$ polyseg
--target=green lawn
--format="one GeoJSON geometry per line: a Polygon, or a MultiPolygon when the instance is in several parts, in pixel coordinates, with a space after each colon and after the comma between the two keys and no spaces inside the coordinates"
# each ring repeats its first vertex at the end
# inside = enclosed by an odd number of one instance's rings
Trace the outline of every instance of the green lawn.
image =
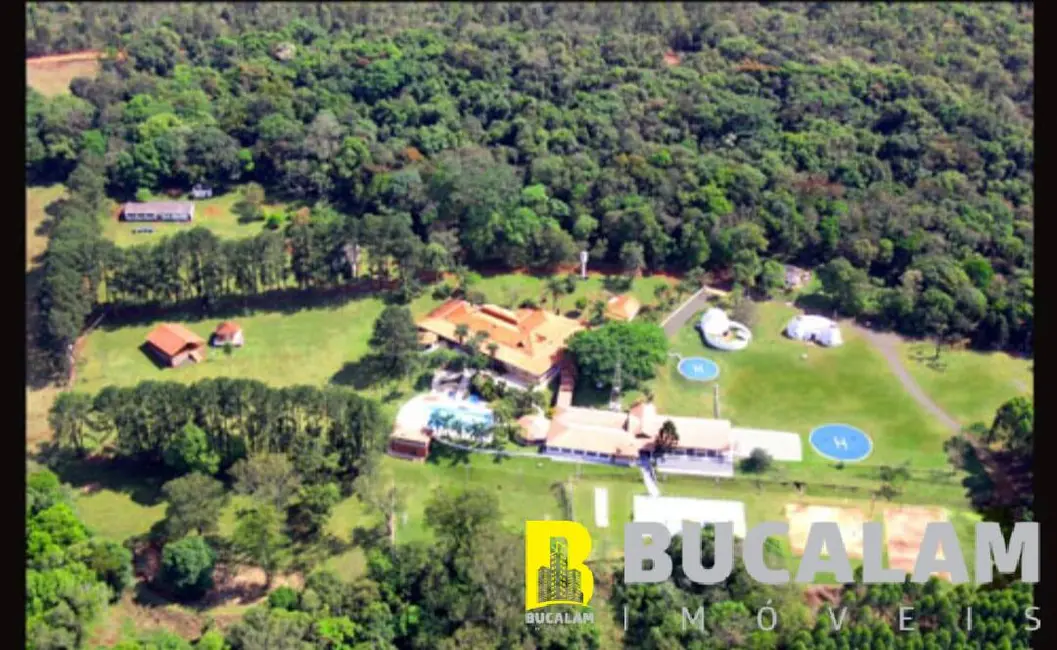
{"type": "MultiPolygon", "coordinates": [[[[516,307],[522,300],[530,298],[538,301],[542,298],[541,306],[548,306],[553,310],[552,297],[546,290],[546,278],[522,274],[502,274],[483,278],[474,288],[481,291],[488,301],[507,307],[516,307]]],[[[575,293],[560,298],[559,306],[564,314],[574,311],[576,300],[582,296],[590,300],[604,298],[608,293],[602,277],[589,275],[587,279],[577,281],[575,293]]],[[[629,293],[634,296],[645,306],[656,303],[655,291],[658,286],[674,284],[670,279],[663,276],[652,276],[635,279],[628,291],[618,293],[629,293]]]]}
{"type": "MultiPolygon", "coordinates": [[[[141,348],[146,336],[158,323],[109,329],[104,325],[88,336],[79,364],[75,390],[93,393],[110,384],[128,386],[147,380],[162,380],[192,382],[211,377],[252,378],[274,385],[313,385],[336,384],[364,388],[368,382],[356,363],[368,352],[368,342],[375,320],[384,308],[383,301],[375,298],[360,298],[339,306],[304,309],[293,313],[265,312],[230,319],[242,325],[246,344],[227,356],[222,349],[210,348],[203,362],[175,368],[160,368],[141,348]]],[[[193,322],[180,322],[207,340],[222,319],[214,318],[193,322]]],[[[426,295],[411,304],[413,313],[420,316],[436,305],[437,301],[426,295]]]]}
{"type": "MultiPolygon", "coordinates": [[[[165,194],[155,194],[150,197],[151,201],[193,201],[195,205],[195,213],[192,223],[136,223],[120,221],[117,217],[119,206],[115,203],[103,225],[104,236],[112,240],[120,246],[127,246],[153,242],[167,235],[198,226],[207,228],[220,238],[231,239],[253,236],[264,230],[264,221],[240,223],[238,217],[232,210],[233,205],[242,197],[237,186],[222,195],[216,195],[210,199],[194,200],[187,195],[174,198],[165,194]],[[153,227],[154,233],[133,234],[133,229],[145,226],[153,227]]],[[[263,207],[265,215],[285,211],[286,205],[279,203],[266,203],[263,207]]]]}
{"type": "Polygon", "coordinates": [[[46,249],[48,242],[48,236],[46,230],[46,223],[50,220],[45,210],[52,203],[65,196],[66,190],[64,185],[58,184],[48,186],[26,187],[26,270],[30,270],[37,262],[46,249]]]}
{"type": "MultiPolygon", "coordinates": [[[[94,393],[107,385],[134,385],[145,380],[166,380],[188,382],[219,376],[257,379],[273,385],[320,385],[329,383],[364,388],[368,382],[357,363],[368,351],[368,342],[375,320],[385,306],[378,298],[358,298],[339,306],[306,308],[291,313],[263,312],[232,318],[242,326],[247,344],[228,356],[220,349],[210,349],[204,362],[176,368],[160,368],[141,348],[146,336],[158,323],[110,328],[105,324],[88,336],[78,367],[75,390],[94,393]]],[[[482,279],[478,287],[492,301],[513,291],[522,297],[539,296],[545,281],[531,276],[507,275],[482,279]]],[[[179,322],[206,339],[223,318],[179,322]]],[[[412,313],[419,318],[440,303],[427,292],[411,304],[412,313]]],[[[652,298],[652,289],[664,281],[662,277],[638,280],[632,290],[652,298]]],[[[596,277],[578,284],[577,294],[601,293],[603,284],[596,277]]],[[[567,296],[561,303],[572,309],[574,298],[567,296]]]]}
{"type": "MultiPolygon", "coordinates": [[[[878,351],[847,326],[842,329],[845,345],[830,349],[786,339],[781,330],[796,310],[777,302],[759,303],[752,341],[742,352],[723,352],[706,347],[695,327],[697,316],[673,340],[672,350],[685,356],[704,356],[719,364],[721,417],[732,420],[736,426],[798,432],[804,441],[804,466],[812,472],[833,464],[812,451],[806,439],[813,428],[829,423],[847,423],[868,432],[875,444],[868,462],[873,465],[909,462],[916,468],[945,468],[948,461],[941,447],[949,433],[907,394],[878,351]]],[[[690,382],[677,373],[675,358],[659,371],[653,383],[659,412],[680,415],[713,417],[712,385],[690,382]]]]}
{"type": "Polygon", "coordinates": [[[164,518],[166,505],[162,500],[150,505],[145,505],[134,500],[129,493],[111,489],[102,489],[92,494],[81,496],[77,501],[77,509],[86,525],[100,536],[116,541],[122,542],[127,539],[148,533],[153,525],[164,518]]]}
{"type": "Polygon", "coordinates": [[[983,353],[969,350],[942,350],[939,360],[935,360],[935,346],[926,342],[906,341],[901,347],[904,363],[915,380],[937,405],[962,424],[984,422],[990,425],[996,411],[1005,401],[1018,396],[1031,396],[1033,391],[1033,361],[1000,352],[983,353]]]}

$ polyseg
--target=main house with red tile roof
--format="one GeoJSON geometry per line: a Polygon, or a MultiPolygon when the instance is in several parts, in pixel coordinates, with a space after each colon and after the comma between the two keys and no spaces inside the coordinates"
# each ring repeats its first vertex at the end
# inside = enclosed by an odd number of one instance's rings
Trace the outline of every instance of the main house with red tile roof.
{"type": "Polygon", "coordinates": [[[493,305],[474,305],[465,300],[453,299],[443,304],[417,323],[420,333],[424,336],[432,335],[454,347],[462,347],[471,340],[476,333],[483,332],[488,335],[485,345],[496,343],[493,360],[510,378],[528,386],[540,386],[554,378],[564,357],[565,344],[569,338],[584,327],[578,321],[537,309],[525,308],[513,311],[493,305]],[[465,326],[468,333],[459,337],[460,326],[465,326]]]}

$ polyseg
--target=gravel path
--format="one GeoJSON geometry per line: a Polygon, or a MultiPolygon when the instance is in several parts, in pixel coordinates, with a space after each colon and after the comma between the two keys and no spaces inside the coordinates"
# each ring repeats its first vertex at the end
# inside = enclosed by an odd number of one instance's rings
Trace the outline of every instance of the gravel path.
{"type": "Polygon", "coordinates": [[[858,325],[852,325],[853,329],[863,334],[872,345],[883,355],[892,371],[900,381],[906,391],[923,407],[938,418],[948,428],[955,433],[959,433],[962,427],[957,420],[952,417],[929,398],[909,373],[904,364],[897,344],[900,338],[896,335],[889,333],[878,333],[858,325]]]}
{"type": "Polygon", "coordinates": [[[669,338],[673,338],[678,332],[690,319],[693,315],[707,306],[709,296],[725,296],[727,292],[707,287],[703,287],[675,310],[660,324],[669,338]]]}

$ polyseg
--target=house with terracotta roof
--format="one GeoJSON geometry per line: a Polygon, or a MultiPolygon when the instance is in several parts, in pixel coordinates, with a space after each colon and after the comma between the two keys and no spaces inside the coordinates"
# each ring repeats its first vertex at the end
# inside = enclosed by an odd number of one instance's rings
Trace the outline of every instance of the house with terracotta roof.
{"type": "Polygon", "coordinates": [[[167,367],[178,367],[186,363],[203,361],[206,354],[206,347],[204,339],[179,324],[163,324],[158,326],[147,335],[145,346],[147,350],[167,367]]]}
{"type": "Polygon", "coordinates": [[[495,366],[516,383],[531,387],[542,385],[554,378],[564,357],[565,344],[569,338],[584,327],[578,321],[537,309],[524,308],[514,311],[493,305],[474,305],[463,299],[452,299],[443,304],[417,323],[420,332],[433,335],[451,347],[464,347],[479,331],[488,335],[483,345],[495,344],[494,352],[488,352],[495,366]],[[460,337],[463,327],[467,333],[460,337]]]}
{"type": "Polygon", "coordinates": [[[215,330],[212,337],[212,345],[215,347],[221,347],[225,345],[230,344],[236,347],[240,347],[244,345],[244,338],[242,328],[236,323],[229,321],[225,321],[219,325],[215,330]]]}
{"type": "Polygon", "coordinates": [[[606,316],[611,319],[628,322],[633,320],[641,309],[642,305],[637,299],[630,295],[626,294],[612,297],[607,301],[606,308],[606,316]]]}

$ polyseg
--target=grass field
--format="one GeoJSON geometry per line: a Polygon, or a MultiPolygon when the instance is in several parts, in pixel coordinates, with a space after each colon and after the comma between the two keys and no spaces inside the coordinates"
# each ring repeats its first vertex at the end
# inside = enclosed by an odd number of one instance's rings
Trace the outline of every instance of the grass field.
{"type": "MultiPolygon", "coordinates": [[[[530,298],[539,301],[543,299],[541,306],[553,310],[552,297],[546,290],[546,278],[522,274],[504,274],[484,278],[472,288],[482,291],[488,301],[504,306],[517,306],[522,300],[530,298]]],[[[606,297],[609,293],[601,276],[589,274],[587,279],[577,281],[574,293],[563,297],[559,301],[559,307],[563,313],[574,311],[577,299],[583,297],[590,301],[606,297]]],[[[629,293],[634,296],[645,306],[656,303],[655,291],[658,286],[674,284],[672,280],[664,276],[651,276],[635,279],[630,289],[623,293],[629,293]]]]}
{"type": "MultiPolygon", "coordinates": [[[[38,267],[48,242],[47,228],[50,221],[45,209],[51,204],[65,195],[64,185],[57,184],[49,187],[26,187],[26,284],[27,318],[32,319],[30,315],[36,313],[36,284],[41,273],[38,267]]],[[[25,393],[26,405],[26,434],[27,446],[32,448],[50,436],[50,431],[47,421],[48,412],[58,392],[57,388],[50,386],[31,388],[27,386],[25,393]]],[[[27,333],[33,332],[35,324],[27,322],[27,333]]],[[[27,346],[33,345],[31,341],[27,341],[27,346]]]]}
{"type": "MultiPolygon", "coordinates": [[[[847,423],[868,432],[875,445],[869,460],[870,464],[897,464],[909,459],[913,468],[944,468],[948,461],[941,447],[949,433],[906,393],[880,354],[864,339],[848,327],[841,329],[846,343],[838,348],[828,349],[784,338],[782,328],[796,310],[776,302],[758,304],[757,322],[752,328],[754,338],[746,349],[736,352],[720,352],[706,347],[695,327],[696,317],[674,339],[672,349],[685,357],[702,356],[714,360],[719,366],[721,417],[732,420],[736,426],[770,429],[800,433],[804,442],[804,465],[812,470],[833,464],[811,451],[807,437],[814,428],[827,423],[847,423]]],[[[659,373],[653,384],[659,412],[681,415],[713,417],[712,385],[688,381],[677,372],[674,358],[659,373]]]]}
{"type": "MultiPolygon", "coordinates": [[[[222,195],[216,195],[209,199],[195,200],[195,213],[192,223],[141,223],[123,222],[118,219],[119,204],[114,202],[103,226],[104,235],[120,246],[128,246],[156,241],[164,236],[199,226],[207,228],[220,238],[231,239],[253,236],[264,229],[264,221],[241,223],[232,208],[241,198],[240,189],[236,187],[222,195]],[[154,233],[133,234],[133,229],[145,226],[153,227],[154,233]]],[[[150,197],[150,201],[192,201],[187,195],[175,198],[164,194],[155,194],[150,197]]],[[[267,203],[262,206],[265,215],[269,215],[275,212],[284,212],[286,205],[279,203],[267,203]]]]}
{"type": "Polygon", "coordinates": [[[48,241],[47,229],[49,218],[45,211],[48,206],[65,195],[65,187],[59,183],[51,186],[26,187],[26,269],[29,270],[39,262],[39,258],[45,251],[48,241]]]}
{"type": "MultiPolygon", "coordinates": [[[[145,380],[165,380],[191,382],[210,377],[252,378],[274,385],[321,385],[330,383],[363,387],[364,379],[357,370],[356,362],[368,352],[368,342],[374,321],[384,308],[383,301],[373,298],[350,300],[340,307],[306,309],[292,313],[272,312],[234,318],[243,328],[246,344],[227,357],[221,349],[210,348],[204,362],[176,368],[160,368],[140,347],[155,324],[108,329],[104,326],[89,335],[80,361],[75,389],[93,393],[110,384],[130,386],[145,380]]],[[[221,319],[209,319],[183,324],[207,340],[221,319]]],[[[421,315],[438,303],[427,295],[412,304],[414,314],[421,315]]]]}
{"type": "Polygon", "coordinates": [[[935,350],[933,343],[906,341],[900,346],[904,363],[911,375],[936,404],[964,426],[978,421],[990,425],[998,408],[1006,401],[1017,396],[1031,396],[1033,392],[1033,361],[1000,352],[982,353],[969,350],[942,350],[939,360],[934,360],[935,350]]]}
{"type": "MultiPolygon", "coordinates": [[[[94,393],[109,384],[132,385],[144,380],[170,380],[192,382],[203,378],[219,376],[253,378],[275,385],[309,384],[316,385],[330,383],[363,387],[365,382],[356,363],[368,352],[367,343],[375,320],[385,306],[381,300],[372,298],[350,300],[342,306],[305,309],[291,313],[269,312],[234,318],[243,328],[247,344],[228,357],[219,349],[210,349],[204,362],[174,369],[158,367],[140,348],[147,334],[156,324],[107,328],[105,324],[88,336],[78,368],[76,390],[94,393]]],[[[478,288],[494,301],[511,292],[522,297],[539,297],[544,280],[530,276],[498,276],[481,280],[478,288]]],[[[220,318],[181,323],[207,340],[220,318]]],[[[415,317],[425,314],[440,302],[427,293],[411,304],[415,317]]],[[[602,283],[596,277],[578,284],[577,294],[602,294],[602,283]]],[[[638,280],[633,290],[652,297],[652,288],[665,280],[658,278],[638,280]]],[[[561,304],[571,309],[576,298],[568,297],[561,304]]]]}
{"type": "Polygon", "coordinates": [[[94,58],[66,60],[61,57],[39,57],[41,58],[26,60],[26,74],[27,86],[32,88],[46,96],[52,96],[69,93],[71,81],[78,77],[84,77],[93,78],[98,74],[100,67],[99,61],[94,58]]]}

